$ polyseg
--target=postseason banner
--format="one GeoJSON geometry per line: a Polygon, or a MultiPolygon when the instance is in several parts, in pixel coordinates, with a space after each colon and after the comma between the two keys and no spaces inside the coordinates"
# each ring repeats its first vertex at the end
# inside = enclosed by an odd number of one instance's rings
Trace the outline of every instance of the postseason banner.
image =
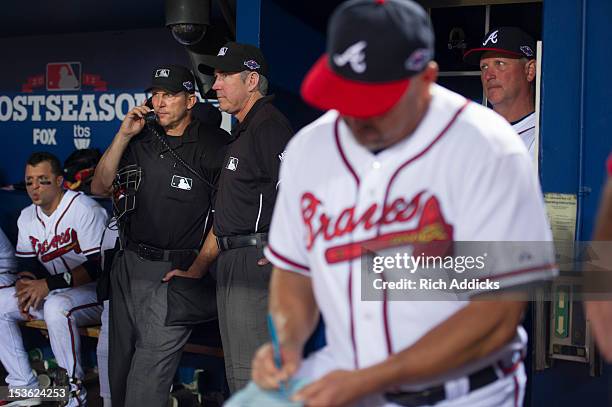
{"type": "Polygon", "coordinates": [[[33,151],[49,151],[63,160],[76,149],[97,148],[103,151],[109,145],[128,111],[145,100],[147,96],[144,91],[149,85],[152,70],[158,65],[169,63],[177,63],[189,66],[187,55],[183,47],[176,43],[164,28],[150,30],[137,30],[118,33],[93,33],[39,37],[8,38],[0,40],[5,61],[0,78],[0,132],[3,147],[0,151],[0,184],[13,183],[22,180],[25,160],[33,151]],[[137,49],[132,48],[134,43],[141,44],[137,49]]]}

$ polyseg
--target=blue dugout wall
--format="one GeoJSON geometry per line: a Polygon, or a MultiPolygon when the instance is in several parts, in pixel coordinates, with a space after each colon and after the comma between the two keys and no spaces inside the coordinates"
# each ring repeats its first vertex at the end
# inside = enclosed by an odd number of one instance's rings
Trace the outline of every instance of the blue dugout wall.
{"type": "MultiPolygon", "coordinates": [[[[606,45],[611,37],[609,24],[612,19],[612,3],[608,0],[545,0],[543,16],[543,46],[540,169],[543,192],[577,194],[578,200],[576,227],[576,240],[590,240],[600,196],[605,179],[605,161],[612,148],[612,87],[609,82],[612,55],[606,45]]],[[[587,366],[571,362],[555,361],[553,367],[534,375],[531,400],[533,406],[607,406],[612,405],[612,383],[610,366],[605,366],[602,377],[590,378],[587,366]]]]}

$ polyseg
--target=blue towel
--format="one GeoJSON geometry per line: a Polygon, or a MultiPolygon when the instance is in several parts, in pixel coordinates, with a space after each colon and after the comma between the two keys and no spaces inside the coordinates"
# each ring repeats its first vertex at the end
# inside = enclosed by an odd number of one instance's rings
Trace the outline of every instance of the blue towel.
{"type": "Polygon", "coordinates": [[[286,391],[282,392],[278,390],[264,390],[260,388],[252,381],[243,389],[233,395],[224,405],[227,407],[259,407],[263,406],[268,407],[302,407],[304,403],[290,401],[289,397],[307,384],[307,380],[290,380],[286,385],[286,391]]]}

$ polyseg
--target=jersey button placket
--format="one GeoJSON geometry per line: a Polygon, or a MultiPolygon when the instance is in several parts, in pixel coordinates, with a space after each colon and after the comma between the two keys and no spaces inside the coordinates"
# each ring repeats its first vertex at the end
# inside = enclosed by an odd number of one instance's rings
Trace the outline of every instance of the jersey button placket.
{"type": "Polygon", "coordinates": [[[378,199],[377,195],[380,194],[379,187],[380,187],[382,168],[383,167],[381,162],[377,160],[373,160],[368,166],[369,169],[366,173],[365,180],[365,190],[368,196],[368,199],[372,199],[376,200],[378,199]]]}

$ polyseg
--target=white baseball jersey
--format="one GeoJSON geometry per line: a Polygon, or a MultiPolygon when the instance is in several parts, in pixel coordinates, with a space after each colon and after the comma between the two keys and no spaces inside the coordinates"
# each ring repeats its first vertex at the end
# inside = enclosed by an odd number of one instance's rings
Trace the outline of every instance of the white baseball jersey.
{"type": "MultiPolygon", "coordinates": [[[[19,230],[16,256],[25,257],[36,257],[50,274],[64,273],[73,269],[86,261],[86,256],[100,251],[101,240],[107,217],[106,211],[92,199],[79,192],[65,191],[60,203],[51,216],[45,215],[38,206],[33,204],[22,210],[18,223],[19,230]]],[[[37,309],[31,307],[28,311],[33,318],[39,320],[44,319],[49,330],[51,346],[59,365],[67,370],[69,376],[75,380],[70,386],[74,389],[81,388],[78,397],[71,397],[68,403],[69,407],[85,404],[87,390],[75,381],[85,379],[81,363],[81,343],[77,327],[100,323],[100,316],[102,309],[96,298],[95,281],[81,286],[51,291],[37,309]]],[[[18,305],[14,287],[0,288],[0,331],[5,332],[0,338],[0,359],[8,373],[5,381],[11,386],[37,386],[37,381],[32,372],[22,340],[18,322],[24,320],[18,305]]]]}
{"type": "Polygon", "coordinates": [[[535,112],[533,112],[518,121],[511,123],[513,128],[518,134],[521,138],[530,153],[530,157],[533,157],[535,148],[535,127],[536,121],[535,112]]]}
{"type": "Polygon", "coordinates": [[[66,190],[58,207],[50,216],[45,215],[39,207],[33,204],[23,209],[18,219],[18,225],[19,229],[16,256],[21,257],[37,257],[40,262],[51,275],[69,271],[86,261],[86,256],[96,253],[100,251],[100,244],[107,218],[107,213],[99,204],[82,193],[66,190]]]}
{"type": "MultiPolygon", "coordinates": [[[[508,123],[501,116],[435,84],[432,88],[433,97],[428,112],[411,136],[375,155],[357,142],[336,111],[330,111],[298,133],[289,144],[281,172],[282,183],[275,207],[266,257],[277,267],[311,277],[316,300],[326,322],[327,355],[333,358],[334,369],[353,369],[371,366],[410,346],[433,328],[467,305],[468,301],[387,301],[386,296],[378,301],[363,301],[362,296],[361,246],[372,245],[380,249],[392,248],[396,241],[413,241],[415,237],[427,241],[551,241],[551,236],[538,183],[525,149],[508,123]]],[[[506,287],[552,277],[555,273],[552,245],[544,244],[551,249],[518,258],[514,252],[505,259],[498,259],[492,277],[506,287]]],[[[476,361],[454,373],[454,377],[464,376],[524,347],[526,342],[525,331],[519,327],[516,337],[502,349],[483,360],[476,361]]],[[[438,378],[432,382],[406,388],[416,390],[441,382],[438,378]]]]}
{"type": "Polygon", "coordinates": [[[1,229],[0,230],[0,288],[13,283],[15,279],[16,267],[16,263],[14,247],[1,229]]]}

